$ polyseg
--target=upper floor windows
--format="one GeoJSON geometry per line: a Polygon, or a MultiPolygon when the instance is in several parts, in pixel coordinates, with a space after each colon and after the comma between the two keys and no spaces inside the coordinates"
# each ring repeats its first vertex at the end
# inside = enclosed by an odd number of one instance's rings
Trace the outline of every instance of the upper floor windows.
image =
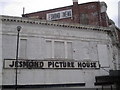
{"type": "Polygon", "coordinates": [[[46,57],[49,58],[61,58],[72,59],[73,57],[73,55],[72,50],[73,52],[72,47],[72,42],[63,41],[59,40],[46,40],[46,57]]]}

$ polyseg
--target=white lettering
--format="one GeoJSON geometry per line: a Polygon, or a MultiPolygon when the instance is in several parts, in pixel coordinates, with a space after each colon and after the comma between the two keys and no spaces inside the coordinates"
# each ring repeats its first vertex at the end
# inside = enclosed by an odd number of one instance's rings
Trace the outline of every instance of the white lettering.
{"type": "Polygon", "coordinates": [[[56,20],[66,18],[72,17],[72,10],[70,8],[69,10],[65,10],[51,13],[48,13],[46,16],[47,20],[51,21],[52,20],[56,20]]]}

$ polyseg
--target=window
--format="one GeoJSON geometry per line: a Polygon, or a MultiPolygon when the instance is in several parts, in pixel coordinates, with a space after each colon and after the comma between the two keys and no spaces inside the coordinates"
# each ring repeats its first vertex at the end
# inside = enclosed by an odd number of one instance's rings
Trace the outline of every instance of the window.
{"type": "Polygon", "coordinates": [[[89,22],[88,18],[88,14],[80,14],[80,23],[83,24],[87,25],[89,22]]]}
{"type": "Polygon", "coordinates": [[[65,58],[65,47],[64,42],[56,41],[54,43],[54,57],[57,58],[65,58]]]}
{"type": "Polygon", "coordinates": [[[71,42],[67,42],[67,51],[68,55],[67,53],[67,58],[72,59],[73,58],[72,47],[72,43],[71,42]]]}
{"type": "Polygon", "coordinates": [[[73,52],[72,47],[72,42],[63,41],[51,40],[46,40],[46,58],[63,58],[72,59],[73,57],[73,55],[72,50],[73,52]]]}
{"type": "Polygon", "coordinates": [[[20,50],[19,57],[23,59],[26,58],[27,46],[27,39],[20,39],[20,50]]]}
{"type": "Polygon", "coordinates": [[[52,58],[52,42],[50,41],[46,41],[46,52],[47,58],[52,58]]]}

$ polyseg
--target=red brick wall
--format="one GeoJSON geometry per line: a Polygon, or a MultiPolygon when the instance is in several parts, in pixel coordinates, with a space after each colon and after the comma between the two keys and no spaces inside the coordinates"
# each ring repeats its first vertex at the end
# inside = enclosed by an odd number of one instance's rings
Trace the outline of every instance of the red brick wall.
{"type": "MultiPolygon", "coordinates": [[[[49,13],[61,11],[71,9],[73,7],[71,6],[66,6],[68,7],[64,7],[53,9],[43,11],[30,13],[29,14],[25,14],[25,17],[35,18],[33,17],[41,19],[46,20],[46,14],[49,13]]],[[[72,22],[74,21],[70,18],[67,18],[63,19],[59,19],[59,21],[62,21],[65,22],[63,21],[68,22],[72,22]]],[[[58,21],[58,20],[57,19],[57,21],[58,21]]]]}
{"type": "MultiPolygon", "coordinates": [[[[93,2],[94,3],[90,3],[82,4],[79,6],[80,14],[84,14],[83,13],[87,14],[89,20],[88,23],[90,25],[99,25],[99,12],[100,8],[99,7],[99,3],[93,2]]],[[[82,22],[81,20],[80,22],[82,22]]]]}
{"type": "Polygon", "coordinates": [[[92,2],[81,4],[76,3],[78,2],[73,2],[73,5],[59,8],[52,9],[38,12],[36,12],[23,15],[26,17],[37,18],[41,19],[46,20],[46,14],[49,13],[61,11],[65,10],[72,9],[72,18],[70,17],[71,18],[67,18],[56,20],[57,21],[65,22],[70,23],[77,23],[90,25],[105,26],[105,27],[108,26],[108,21],[107,23],[106,14],[107,16],[106,12],[102,13],[100,13],[100,3],[98,2],[92,2]]]}

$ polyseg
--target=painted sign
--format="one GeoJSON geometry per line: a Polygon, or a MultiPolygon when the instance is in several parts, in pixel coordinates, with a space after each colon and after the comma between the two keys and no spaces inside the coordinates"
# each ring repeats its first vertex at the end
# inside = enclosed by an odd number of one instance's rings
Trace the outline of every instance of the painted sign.
{"type": "Polygon", "coordinates": [[[52,21],[52,20],[56,20],[66,18],[72,17],[72,10],[70,8],[69,10],[65,10],[51,13],[48,13],[46,16],[47,20],[52,21]]]}
{"type": "Polygon", "coordinates": [[[97,69],[101,68],[98,66],[100,66],[98,61],[82,61],[68,60],[69,61],[65,60],[18,60],[18,61],[17,63],[15,59],[10,59],[12,60],[8,59],[5,59],[4,62],[4,68],[13,68],[13,69],[17,67],[17,68],[26,69],[97,69]]]}

